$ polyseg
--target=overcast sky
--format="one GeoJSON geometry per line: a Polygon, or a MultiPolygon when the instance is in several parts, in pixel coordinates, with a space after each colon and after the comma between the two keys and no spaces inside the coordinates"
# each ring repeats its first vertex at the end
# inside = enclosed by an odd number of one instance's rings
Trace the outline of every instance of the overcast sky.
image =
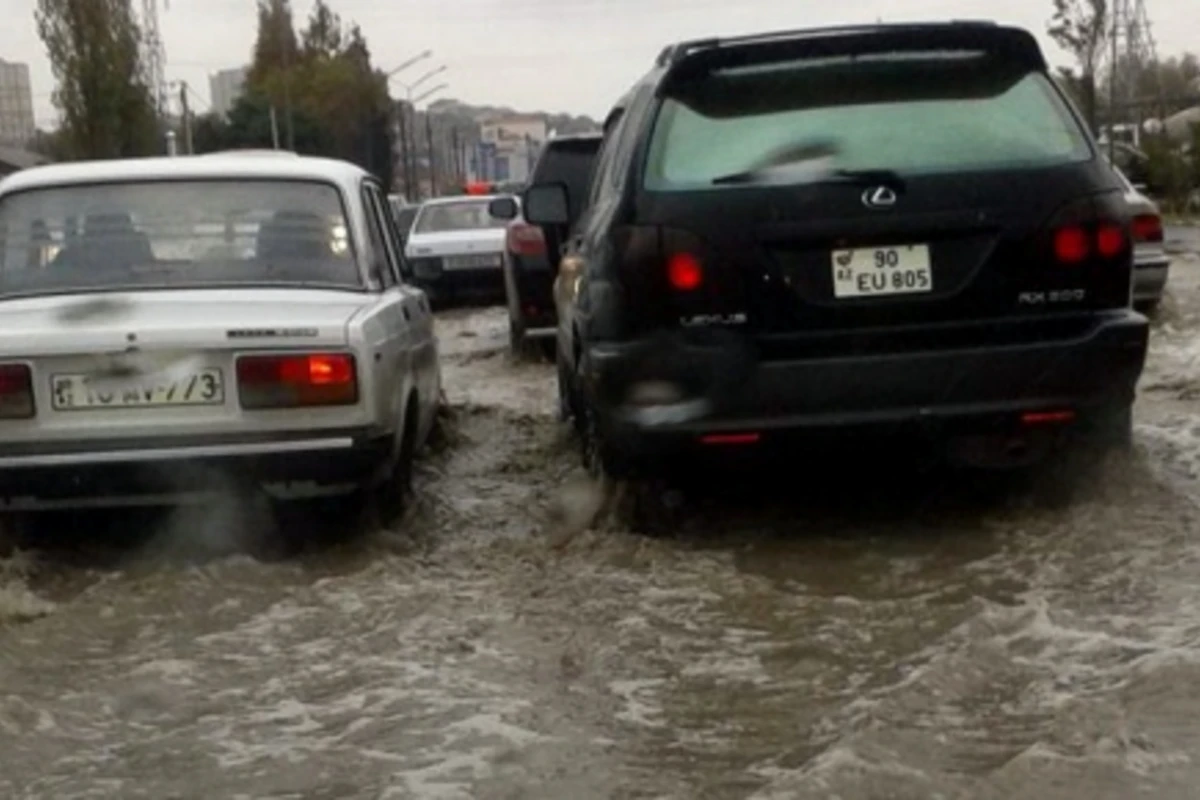
{"type": "MultiPolygon", "coordinates": [[[[526,110],[565,111],[600,116],[644,70],[663,45],[682,38],[851,22],[990,18],[1027,27],[1038,35],[1055,63],[1068,62],[1043,35],[1052,0],[440,0],[329,0],[333,10],[363,26],[377,64],[387,69],[428,48],[436,53],[430,61],[397,76],[412,81],[426,68],[447,64],[445,95],[469,102],[511,106],[526,110]]],[[[208,74],[248,62],[255,33],[255,0],[166,0],[169,10],[160,1],[160,26],[166,46],[168,79],[188,81],[195,90],[194,106],[202,112],[209,97],[208,74]]],[[[34,0],[0,0],[0,58],[30,63],[39,125],[52,124],[56,117],[51,101],[52,75],[33,20],[34,0]]],[[[1146,0],[1160,56],[1200,47],[1200,0],[1146,0]]],[[[298,21],[307,17],[313,0],[292,0],[298,21]]]]}

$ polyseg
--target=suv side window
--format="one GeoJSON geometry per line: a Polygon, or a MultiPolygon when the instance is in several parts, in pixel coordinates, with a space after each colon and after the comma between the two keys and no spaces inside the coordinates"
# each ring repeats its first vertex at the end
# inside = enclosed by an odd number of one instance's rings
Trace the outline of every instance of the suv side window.
{"type": "Polygon", "coordinates": [[[374,259],[380,270],[380,278],[385,290],[394,286],[399,282],[395,254],[387,242],[383,231],[378,188],[364,182],[361,193],[367,225],[367,231],[374,259]]]}
{"type": "Polygon", "coordinates": [[[630,161],[637,146],[645,119],[652,102],[651,90],[643,86],[637,93],[623,116],[622,125],[622,135],[617,139],[613,162],[610,168],[609,181],[614,191],[620,192],[629,176],[630,161]]]}
{"type": "Polygon", "coordinates": [[[609,175],[624,127],[625,111],[617,111],[619,115],[606,132],[600,149],[597,155],[595,167],[593,172],[587,205],[589,209],[595,206],[610,184],[609,175]]]}

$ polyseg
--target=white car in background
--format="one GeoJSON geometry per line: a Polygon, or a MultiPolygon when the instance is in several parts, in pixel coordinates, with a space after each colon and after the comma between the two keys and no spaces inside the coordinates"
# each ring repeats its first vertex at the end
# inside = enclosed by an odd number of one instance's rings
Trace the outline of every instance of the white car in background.
{"type": "Polygon", "coordinates": [[[9,509],[170,502],[182,495],[230,485],[263,489],[277,501],[315,495],[375,496],[385,514],[400,511],[414,458],[432,429],[440,392],[440,371],[430,309],[423,292],[406,284],[394,223],[382,189],[370,174],[342,161],[243,154],[85,163],[25,170],[0,182],[0,506],[9,509]]]}
{"type": "Polygon", "coordinates": [[[492,300],[502,300],[505,296],[503,262],[507,239],[508,220],[494,218],[488,211],[493,195],[481,195],[434,199],[423,204],[414,219],[406,247],[406,254],[417,284],[439,300],[449,300],[467,296],[492,300]]]}

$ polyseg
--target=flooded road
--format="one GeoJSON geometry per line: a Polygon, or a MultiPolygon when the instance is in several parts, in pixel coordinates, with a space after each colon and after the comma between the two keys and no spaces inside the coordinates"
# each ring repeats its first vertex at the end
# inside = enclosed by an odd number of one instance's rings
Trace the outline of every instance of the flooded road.
{"type": "MultiPolygon", "coordinates": [[[[719,490],[687,499],[671,536],[644,537],[610,514],[587,526],[595,498],[580,481],[573,445],[556,421],[552,367],[509,360],[503,311],[454,312],[441,321],[449,414],[445,446],[424,460],[418,481],[421,500],[395,532],[370,530],[274,564],[235,555],[183,561],[150,538],[95,557],[35,549],[0,562],[0,797],[9,798],[782,798],[1192,798],[1200,778],[1200,471],[1200,259],[1200,233],[1178,232],[1170,295],[1159,318],[1139,409],[1136,453],[1094,467],[1068,503],[1049,502],[1035,489],[913,482],[868,505],[851,493],[719,490]]],[[[163,536],[185,537],[188,528],[175,523],[163,536]]]]}

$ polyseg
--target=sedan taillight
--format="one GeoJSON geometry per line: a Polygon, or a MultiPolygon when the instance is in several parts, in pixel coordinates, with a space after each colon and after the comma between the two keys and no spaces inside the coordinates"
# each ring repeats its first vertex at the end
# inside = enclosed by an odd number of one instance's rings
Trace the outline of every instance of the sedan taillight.
{"type": "Polygon", "coordinates": [[[546,254],[546,243],[542,231],[539,227],[523,223],[515,223],[509,226],[507,233],[507,247],[510,252],[523,256],[542,256],[546,254]]]}
{"type": "Polygon", "coordinates": [[[236,361],[240,405],[247,409],[270,409],[304,407],[350,405],[358,402],[358,383],[355,358],[351,355],[340,353],[314,353],[243,356],[236,361]]]}
{"type": "Polygon", "coordinates": [[[1132,222],[1132,231],[1135,242],[1163,242],[1165,237],[1161,217],[1156,214],[1143,214],[1135,216],[1132,222]]]}
{"type": "Polygon", "coordinates": [[[35,413],[31,370],[25,363],[0,364],[0,418],[9,419],[25,419],[33,417],[35,413]]]}

